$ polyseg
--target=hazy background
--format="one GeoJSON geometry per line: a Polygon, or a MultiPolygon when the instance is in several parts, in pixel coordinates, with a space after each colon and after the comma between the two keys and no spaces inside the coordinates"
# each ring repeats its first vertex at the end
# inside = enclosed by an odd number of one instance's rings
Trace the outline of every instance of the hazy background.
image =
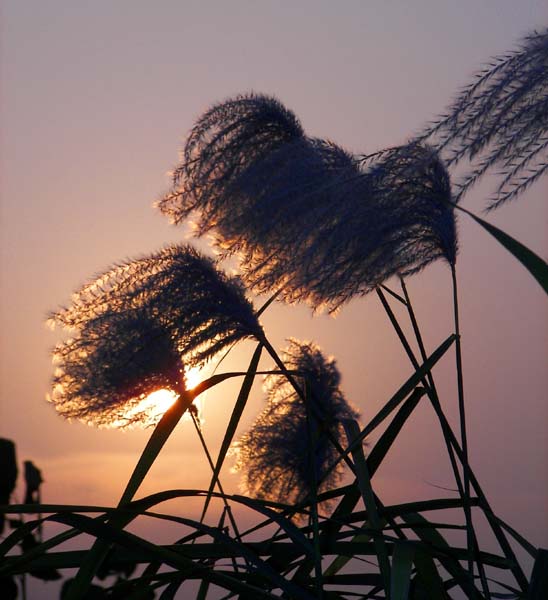
{"type": "MultiPolygon", "coordinates": [[[[31,458],[44,472],[43,499],[48,502],[115,504],[151,431],[105,431],[62,420],[45,400],[52,372],[50,350],[60,336],[43,326],[47,312],[69,302],[71,291],[114,262],[155,250],[166,243],[185,240],[185,230],[173,227],[150,205],[168,186],[167,172],[176,164],[178,150],[195,119],[211,104],[235,94],[253,90],[275,95],[297,114],[310,135],[328,137],[351,150],[364,153],[401,143],[444,109],[454,94],[489,57],[514,48],[527,31],[547,25],[548,9],[542,0],[371,2],[362,1],[226,2],[97,0],[93,2],[4,0],[2,4],[1,312],[1,375],[0,436],[16,441],[19,461],[31,458]]],[[[463,216],[459,220],[460,254],[458,264],[461,299],[465,382],[471,463],[496,511],[537,545],[548,545],[548,423],[546,353],[548,334],[546,296],[521,266],[478,226],[463,216]]],[[[371,417],[412,371],[374,294],[347,304],[336,319],[312,315],[306,307],[274,306],[262,318],[267,334],[279,349],[288,336],[314,340],[338,360],[346,396],[361,410],[364,421],[371,417]]],[[[454,487],[434,413],[426,400],[407,425],[375,483],[384,502],[442,496],[437,486],[454,487]]],[[[143,492],[179,487],[206,488],[210,475],[190,422],[181,423],[147,479],[143,492]]],[[[408,282],[430,351],[451,333],[450,272],[438,263],[408,282]]],[[[546,178],[516,201],[487,218],[546,258],[548,214],[546,178]]],[[[207,440],[215,450],[231,412],[237,388],[236,382],[210,393],[205,410],[207,440]]],[[[444,359],[435,374],[451,420],[456,425],[456,387],[453,355],[444,359]]],[[[233,353],[225,368],[246,368],[253,347],[244,344],[233,353]]],[[[490,187],[487,182],[467,197],[465,205],[479,214],[490,187]]],[[[264,402],[258,381],[243,422],[249,424],[264,402]]],[[[227,471],[223,478],[227,490],[237,490],[238,478],[227,471]]],[[[195,516],[196,505],[179,503],[178,511],[195,516]]]]}

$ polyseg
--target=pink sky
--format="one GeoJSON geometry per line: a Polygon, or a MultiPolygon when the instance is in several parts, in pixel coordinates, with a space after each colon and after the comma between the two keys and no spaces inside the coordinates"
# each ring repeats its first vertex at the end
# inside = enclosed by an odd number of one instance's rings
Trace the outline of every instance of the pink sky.
{"type": "MultiPolygon", "coordinates": [[[[185,229],[172,227],[151,205],[168,186],[167,171],[174,166],[181,143],[196,118],[211,104],[235,94],[252,90],[275,95],[298,115],[309,134],[329,138],[352,151],[364,153],[399,144],[442,111],[455,93],[489,57],[514,48],[524,34],[547,23],[548,9],[543,1],[379,2],[300,1],[289,5],[271,2],[107,2],[79,3],[6,0],[3,4],[1,235],[1,373],[0,436],[16,441],[19,461],[32,459],[46,475],[42,498],[50,502],[115,504],[151,431],[99,430],[62,420],[45,400],[52,372],[50,350],[60,336],[43,326],[47,312],[69,302],[71,291],[114,262],[154,251],[166,243],[185,239],[185,229]]],[[[548,422],[546,354],[548,331],[546,297],[525,270],[470,219],[459,217],[460,254],[457,266],[461,296],[463,347],[471,463],[495,510],[537,545],[548,545],[548,422]]],[[[306,307],[273,306],[262,319],[268,336],[279,349],[288,336],[315,341],[337,358],[347,398],[360,408],[365,423],[412,372],[374,294],[347,304],[336,318],[312,316],[306,307]]],[[[387,501],[437,496],[441,492],[430,485],[454,486],[432,410],[425,403],[411,420],[378,477],[379,495],[387,501]]],[[[146,482],[146,491],[179,487],[207,487],[209,473],[190,423],[182,423],[146,482]]],[[[452,332],[450,272],[438,263],[408,282],[430,352],[452,332]]],[[[546,178],[516,201],[486,218],[547,258],[546,178]]],[[[230,382],[209,396],[205,410],[206,434],[214,449],[219,445],[238,387],[230,382]]],[[[446,356],[435,373],[445,408],[456,426],[456,388],[453,359],[446,356]]],[[[253,348],[245,344],[232,355],[225,368],[245,369],[253,348]]],[[[465,199],[465,206],[480,214],[489,184],[480,186],[465,199]]],[[[258,381],[243,422],[248,425],[263,405],[258,381]]],[[[237,491],[237,477],[227,471],[225,487],[237,491]]]]}

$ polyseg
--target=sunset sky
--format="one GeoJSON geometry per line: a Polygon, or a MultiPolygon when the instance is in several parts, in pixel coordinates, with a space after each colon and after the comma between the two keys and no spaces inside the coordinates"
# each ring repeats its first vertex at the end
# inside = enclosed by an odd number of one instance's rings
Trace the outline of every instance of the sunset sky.
{"type": "MultiPolygon", "coordinates": [[[[43,501],[115,505],[151,430],[101,430],[60,418],[46,399],[52,374],[51,349],[61,335],[45,328],[47,313],[69,303],[72,291],[114,262],[151,253],[167,243],[189,240],[188,229],[172,227],[152,205],[169,186],[167,173],[175,165],[182,142],[198,116],[213,103],[248,90],[275,95],[299,117],[309,135],[328,138],[358,154],[400,144],[446,108],[457,90],[492,56],[514,49],[524,33],[547,25],[548,9],[544,0],[488,0],[385,2],[307,0],[290,2],[130,1],[6,0],[2,3],[1,170],[1,373],[0,436],[16,441],[19,462],[31,459],[44,471],[43,501]]],[[[548,419],[546,353],[548,346],[548,314],[545,294],[519,263],[471,220],[459,215],[459,276],[467,415],[471,464],[495,510],[536,545],[548,545],[548,419]]],[[[274,305],[261,320],[274,346],[282,350],[288,337],[312,340],[337,359],[346,396],[361,411],[364,424],[413,371],[374,294],[347,303],[336,318],[312,314],[307,307],[274,305]]],[[[412,417],[375,482],[384,502],[434,497],[442,493],[434,486],[455,487],[436,420],[426,400],[412,417]]],[[[179,425],[141,491],[207,487],[210,474],[190,422],[179,425]]],[[[430,352],[452,332],[451,276],[448,268],[440,262],[408,282],[430,352]]],[[[544,257],[548,255],[547,179],[543,179],[516,201],[485,217],[544,257]]],[[[206,437],[216,451],[239,388],[234,380],[207,395],[204,411],[206,437]]],[[[435,372],[443,404],[455,427],[457,412],[454,355],[445,357],[435,372]]],[[[222,369],[246,369],[254,346],[245,342],[233,352],[222,369]]],[[[488,179],[465,198],[464,206],[479,214],[492,187],[488,179]]],[[[241,434],[261,408],[263,396],[258,379],[243,420],[241,434]]],[[[227,490],[238,490],[238,477],[227,470],[223,478],[227,490]]],[[[207,251],[207,239],[197,245],[207,251]]]]}

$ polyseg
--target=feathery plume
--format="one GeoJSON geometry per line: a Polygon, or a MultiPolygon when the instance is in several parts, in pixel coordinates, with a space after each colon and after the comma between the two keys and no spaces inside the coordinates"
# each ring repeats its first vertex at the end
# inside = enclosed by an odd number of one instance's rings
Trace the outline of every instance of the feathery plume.
{"type": "Polygon", "coordinates": [[[238,457],[235,469],[242,472],[242,486],[246,493],[253,497],[291,504],[303,501],[311,492],[316,481],[320,492],[333,488],[340,481],[343,466],[338,466],[328,473],[329,469],[335,464],[339,454],[329,439],[329,434],[342,442],[343,436],[342,420],[357,418],[357,413],[348,404],[339,388],[340,376],[334,360],[325,358],[319,347],[311,343],[290,339],[290,346],[285,350],[284,363],[289,370],[296,371],[305,383],[307,407],[284,376],[270,375],[265,378],[268,405],[256,420],[252,427],[239,441],[236,446],[238,457]]]}
{"type": "Polygon", "coordinates": [[[428,141],[447,155],[447,165],[452,166],[464,159],[471,161],[472,169],[458,185],[457,201],[490,169],[498,167],[500,178],[496,191],[488,206],[488,210],[494,209],[523,192],[548,171],[548,29],[527,35],[518,50],[493,59],[458,96],[446,115],[431,125],[419,138],[428,141]]]}
{"type": "MultiPolygon", "coordinates": [[[[297,186],[291,191],[298,200],[284,204],[287,213],[284,218],[272,217],[262,231],[248,227],[250,244],[243,251],[242,277],[258,293],[281,287],[281,297],[288,302],[305,301],[316,309],[326,307],[332,312],[356,295],[365,295],[393,275],[407,276],[418,272],[431,262],[441,258],[454,265],[457,252],[456,226],[448,174],[434,151],[424,146],[409,144],[383,153],[382,158],[361,171],[350,156],[339,162],[336,169],[319,168],[316,177],[310,180],[319,184],[309,193],[297,186]]],[[[342,152],[330,146],[330,153],[342,152]]],[[[267,188],[275,194],[276,185],[267,188]]]]}
{"type": "MultiPolygon", "coordinates": [[[[181,156],[181,164],[173,172],[173,191],[157,202],[160,210],[178,224],[197,208],[201,215],[198,225],[200,236],[214,227],[222,226],[227,204],[232,202],[232,195],[241,175],[251,166],[284,143],[303,136],[303,130],[296,117],[274,98],[263,95],[250,94],[225,101],[214,106],[199,119],[189,136],[181,156]]],[[[240,208],[234,202],[232,208],[240,208]]]]}
{"type": "Polygon", "coordinates": [[[331,312],[355,295],[367,293],[391,275],[415,273],[433,260],[441,257],[453,263],[456,255],[456,239],[453,209],[447,202],[451,197],[449,178],[438,156],[428,147],[411,144],[383,153],[379,159],[365,166],[362,161],[331,142],[305,136],[295,117],[278,102],[266,97],[250,96],[236,99],[215,107],[198,122],[189,139],[174,181],[174,190],[159,203],[160,209],[169,214],[178,222],[196,209],[201,215],[197,235],[213,229],[216,245],[225,256],[239,254],[243,281],[257,293],[280,290],[279,298],[289,302],[306,301],[316,309],[326,306],[331,312]]]}
{"type": "Polygon", "coordinates": [[[191,247],[173,245],[145,258],[121,264],[108,271],[73,295],[73,305],[52,315],[51,322],[76,331],[75,337],[59,344],[54,351],[54,362],[58,365],[53,381],[52,403],[63,416],[101,425],[125,426],[140,422],[148,424],[146,410],[140,410],[139,405],[151,392],[164,388],[178,395],[184,390],[184,369],[201,365],[222,349],[240,339],[261,335],[260,326],[238,280],[226,276],[217,270],[214,263],[191,247]]]}

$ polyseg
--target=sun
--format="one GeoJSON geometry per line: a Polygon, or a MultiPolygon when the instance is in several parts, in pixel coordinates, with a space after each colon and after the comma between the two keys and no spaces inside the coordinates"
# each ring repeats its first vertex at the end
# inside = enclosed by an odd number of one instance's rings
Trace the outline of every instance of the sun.
{"type": "MultiPolygon", "coordinates": [[[[160,389],[148,395],[139,405],[139,409],[144,410],[150,415],[151,421],[156,421],[171,407],[178,397],[176,393],[167,389],[160,389]]],[[[186,389],[191,390],[204,380],[203,372],[198,368],[193,368],[185,371],[185,383],[186,389]]],[[[204,399],[205,393],[194,400],[193,404],[196,409],[201,422],[203,423],[203,413],[204,399]]],[[[187,411],[182,419],[188,420],[191,417],[187,411]]]]}
{"type": "Polygon", "coordinates": [[[195,388],[198,384],[202,382],[204,378],[203,374],[202,369],[198,368],[199,367],[196,367],[185,370],[185,381],[186,389],[191,390],[195,388]]]}
{"type": "MultiPolygon", "coordinates": [[[[160,389],[150,393],[144,397],[132,407],[126,410],[123,416],[111,422],[108,427],[117,427],[122,428],[131,427],[135,424],[140,424],[146,426],[155,425],[175,402],[179,396],[176,392],[168,389],[160,389]]],[[[199,384],[204,378],[204,374],[198,367],[185,371],[185,385],[187,390],[191,390],[199,384]]],[[[201,424],[204,423],[203,413],[204,401],[204,397],[207,393],[202,393],[199,397],[194,400],[193,405],[197,411],[197,415],[201,424]]],[[[191,420],[190,414],[187,410],[183,416],[183,420],[191,420]]]]}
{"type": "Polygon", "coordinates": [[[146,407],[149,407],[151,411],[157,414],[164,414],[174,403],[177,399],[178,395],[172,391],[165,389],[160,389],[150,394],[143,400],[141,404],[146,404],[146,407]]]}

